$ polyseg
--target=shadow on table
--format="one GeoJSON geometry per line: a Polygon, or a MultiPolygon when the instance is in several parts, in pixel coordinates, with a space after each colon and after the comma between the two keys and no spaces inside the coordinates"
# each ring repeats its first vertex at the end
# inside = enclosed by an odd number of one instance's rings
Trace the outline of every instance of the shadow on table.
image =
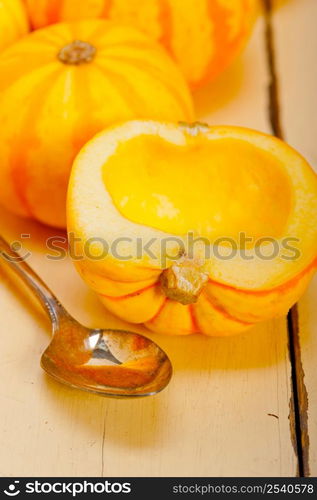
{"type": "Polygon", "coordinates": [[[243,84],[244,76],[244,69],[242,56],[240,56],[234,63],[213,81],[195,90],[193,95],[196,114],[198,116],[207,116],[222,108],[237,96],[239,93],[243,84]]]}

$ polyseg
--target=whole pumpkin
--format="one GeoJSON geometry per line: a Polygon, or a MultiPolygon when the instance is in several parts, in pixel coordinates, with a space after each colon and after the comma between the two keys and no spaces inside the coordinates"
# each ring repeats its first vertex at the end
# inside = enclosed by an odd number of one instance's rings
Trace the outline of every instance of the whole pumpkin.
{"type": "Polygon", "coordinates": [[[70,179],[68,201],[68,230],[76,266],[82,277],[111,312],[130,323],[143,323],[151,330],[162,333],[183,335],[200,332],[209,335],[232,335],[251,328],[254,324],[286,313],[304,291],[317,267],[317,176],[304,159],[285,143],[262,133],[237,127],[211,127],[201,124],[169,124],[150,121],[133,121],[100,133],[83,148],[75,161],[70,179]]]}
{"type": "Polygon", "coordinates": [[[22,0],[0,0],[0,51],[24,35],[29,31],[29,28],[26,10],[22,0]]]}
{"type": "Polygon", "coordinates": [[[42,27],[63,20],[76,20],[86,18],[103,17],[133,25],[139,28],[156,40],[161,42],[171,54],[182,70],[187,80],[192,86],[196,86],[215,77],[229,64],[244,45],[248,37],[253,23],[256,1],[252,0],[87,0],[79,2],[78,0],[26,0],[32,23],[35,28],[42,27]]]}
{"type": "Polygon", "coordinates": [[[191,119],[193,112],[190,94],[182,75],[175,64],[161,47],[133,27],[124,27],[106,20],[89,20],[76,23],[54,25],[32,33],[3,52],[0,58],[0,155],[1,159],[0,176],[0,202],[18,215],[34,218],[51,226],[65,227],[66,221],[65,210],[67,185],[73,159],[86,141],[99,131],[113,123],[136,117],[175,120],[191,119]]]}

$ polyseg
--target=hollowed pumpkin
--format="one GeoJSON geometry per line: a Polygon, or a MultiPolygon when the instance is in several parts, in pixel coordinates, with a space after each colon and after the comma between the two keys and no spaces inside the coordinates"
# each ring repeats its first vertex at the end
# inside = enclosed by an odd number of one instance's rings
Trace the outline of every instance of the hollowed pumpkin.
{"type": "Polygon", "coordinates": [[[255,6],[257,2],[253,0],[87,0],[80,2],[76,0],[26,0],[29,10],[32,23],[35,28],[41,27],[64,20],[68,21],[89,18],[104,17],[132,25],[140,29],[152,38],[162,43],[171,54],[192,86],[196,86],[207,80],[215,78],[232,60],[246,42],[253,23],[255,6]]]}
{"type": "Polygon", "coordinates": [[[29,27],[26,10],[22,0],[0,0],[0,51],[17,40],[19,38],[25,35],[29,31],[29,27]]]}
{"type": "Polygon", "coordinates": [[[1,158],[0,181],[0,202],[18,215],[28,216],[53,226],[66,227],[66,192],[72,161],[82,146],[99,131],[113,123],[135,118],[151,118],[173,120],[191,118],[193,113],[191,97],[183,77],[174,63],[160,47],[134,28],[128,28],[103,20],[89,20],[76,23],[55,25],[32,33],[3,52],[0,57],[0,154],[1,158]]]}
{"type": "Polygon", "coordinates": [[[317,230],[317,176],[301,156],[280,140],[252,130],[232,127],[210,127],[201,124],[177,125],[145,121],[132,121],[98,135],[85,146],[75,161],[71,176],[68,199],[68,228],[72,241],[78,239],[75,246],[76,265],[83,278],[97,293],[107,308],[121,318],[133,323],[143,323],[150,329],[158,332],[179,335],[200,332],[210,335],[230,335],[246,330],[258,322],[285,314],[303,292],[316,268],[317,230]]]}

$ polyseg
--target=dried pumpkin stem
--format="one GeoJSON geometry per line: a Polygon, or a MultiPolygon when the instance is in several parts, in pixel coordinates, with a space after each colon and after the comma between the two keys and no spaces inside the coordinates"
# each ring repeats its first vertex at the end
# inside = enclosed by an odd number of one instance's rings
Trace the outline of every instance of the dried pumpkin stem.
{"type": "Polygon", "coordinates": [[[191,136],[195,137],[199,135],[199,134],[203,134],[209,131],[209,125],[205,123],[197,121],[192,123],[182,122],[184,121],[179,121],[178,124],[180,129],[184,131],[191,136]]]}
{"type": "Polygon", "coordinates": [[[174,264],[169,268],[164,270],[161,275],[160,278],[161,287],[166,296],[170,299],[180,302],[181,304],[185,305],[197,302],[199,296],[208,279],[208,274],[204,271],[201,263],[185,258],[174,264]]]}
{"type": "Polygon", "coordinates": [[[57,57],[62,63],[72,65],[79,65],[84,63],[88,63],[92,61],[96,53],[96,48],[90,43],[79,40],[75,40],[69,44],[65,45],[59,52],[57,57]]]}

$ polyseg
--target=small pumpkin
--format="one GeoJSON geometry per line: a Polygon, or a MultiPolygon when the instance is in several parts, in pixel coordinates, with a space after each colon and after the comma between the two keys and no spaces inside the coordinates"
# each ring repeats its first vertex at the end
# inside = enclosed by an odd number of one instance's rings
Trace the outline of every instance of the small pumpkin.
{"type": "Polygon", "coordinates": [[[72,162],[81,147],[100,130],[116,122],[134,118],[151,118],[173,120],[190,118],[193,114],[191,96],[181,73],[165,51],[138,30],[103,20],[89,20],[76,23],[54,25],[32,33],[3,52],[0,58],[0,154],[1,158],[0,181],[0,202],[18,215],[34,218],[46,224],[64,228],[66,224],[66,192],[72,162]]]}
{"type": "Polygon", "coordinates": [[[32,23],[35,28],[41,27],[64,20],[68,21],[89,18],[102,17],[132,25],[140,29],[154,39],[162,43],[171,54],[182,70],[187,80],[193,87],[215,78],[233,59],[245,44],[250,33],[254,18],[256,4],[255,0],[125,0],[87,0],[80,2],[76,0],[26,0],[32,23]]]}
{"type": "Polygon", "coordinates": [[[71,241],[77,239],[73,249],[79,273],[112,313],[131,323],[142,323],[155,332],[181,335],[201,332],[208,335],[231,335],[251,328],[254,324],[286,313],[302,294],[316,269],[317,229],[317,176],[301,156],[282,141],[256,131],[235,127],[209,127],[205,125],[178,125],[145,121],[133,121],[99,134],[86,145],[75,160],[70,181],[68,200],[68,228],[71,241]]]}
{"type": "Polygon", "coordinates": [[[0,0],[0,51],[17,40],[19,38],[25,35],[29,31],[29,27],[26,10],[22,0],[0,0]]]}

